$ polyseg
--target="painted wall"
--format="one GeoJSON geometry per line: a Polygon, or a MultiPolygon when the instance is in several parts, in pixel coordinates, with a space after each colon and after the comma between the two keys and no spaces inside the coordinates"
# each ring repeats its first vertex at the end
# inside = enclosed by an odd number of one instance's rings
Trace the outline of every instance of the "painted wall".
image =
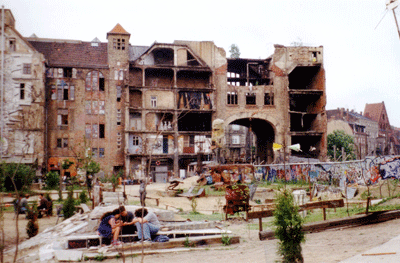
{"type": "Polygon", "coordinates": [[[328,182],[335,180],[341,181],[345,180],[350,183],[357,183],[361,185],[365,185],[368,183],[374,184],[380,182],[378,181],[391,178],[396,179],[400,179],[400,156],[387,156],[383,157],[377,157],[367,158],[363,160],[343,162],[317,163],[286,164],[286,167],[282,164],[276,165],[259,165],[255,166],[255,176],[257,180],[263,180],[272,182],[280,180],[293,181],[307,180],[308,176],[311,176],[311,181],[328,182]]]}

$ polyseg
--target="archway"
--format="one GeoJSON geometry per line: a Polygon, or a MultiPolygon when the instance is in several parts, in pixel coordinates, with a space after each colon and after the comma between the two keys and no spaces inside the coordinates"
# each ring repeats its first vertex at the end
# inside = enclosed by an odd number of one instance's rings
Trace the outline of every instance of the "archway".
{"type": "Polygon", "coordinates": [[[240,118],[242,119],[237,119],[229,123],[229,125],[235,124],[247,127],[249,129],[249,133],[252,133],[256,136],[254,146],[253,141],[250,135],[249,139],[251,154],[250,161],[252,162],[256,161],[258,163],[272,163],[274,159],[274,155],[272,147],[275,139],[275,133],[274,128],[271,123],[263,119],[255,118],[240,118]]]}

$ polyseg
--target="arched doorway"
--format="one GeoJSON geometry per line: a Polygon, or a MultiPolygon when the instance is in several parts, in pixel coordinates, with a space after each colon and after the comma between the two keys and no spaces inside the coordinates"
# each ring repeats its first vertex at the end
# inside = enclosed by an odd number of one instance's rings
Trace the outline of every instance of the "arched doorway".
{"type": "MultiPolygon", "coordinates": [[[[246,162],[267,163],[271,163],[274,159],[274,155],[272,147],[275,139],[275,134],[274,127],[267,121],[262,119],[256,118],[240,118],[242,119],[237,119],[229,123],[229,125],[238,125],[242,126],[247,127],[247,134],[242,134],[241,138],[247,140],[244,147],[248,147],[249,151],[246,158],[246,162]]],[[[234,146],[235,138],[231,136],[227,142],[228,147],[234,146]]],[[[243,146],[242,142],[239,146],[243,146]]],[[[235,135],[235,132],[231,133],[235,135]]],[[[230,128],[229,131],[232,131],[230,128]]]]}

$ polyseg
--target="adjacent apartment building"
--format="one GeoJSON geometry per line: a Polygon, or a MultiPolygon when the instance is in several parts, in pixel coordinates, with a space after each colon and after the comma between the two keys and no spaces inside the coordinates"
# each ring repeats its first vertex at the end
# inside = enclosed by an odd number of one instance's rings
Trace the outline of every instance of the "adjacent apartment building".
{"type": "MultiPolygon", "coordinates": [[[[277,162],[289,154],[326,159],[326,111],[325,72],[323,66],[323,47],[287,47],[276,44],[274,55],[265,59],[227,59],[225,51],[210,41],[176,41],[172,43],[154,43],[149,46],[136,46],[131,44],[131,35],[118,23],[107,35],[107,42],[103,43],[96,38],[89,42],[73,40],[39,38],[35,36],[24,38],[17,33],[12,22],[7,24],[7,31],[12,32],[28,51],[31,75],[16,76],[13,86],[6,84],[5,89],[21,96],[21,83],[25,83],[35,95],[35,100],[29,99],[29,108],[38,112],[30,121],[29,128],[35,127],[39,143],[36,148],[38,158],[34,160],[47,170],[76,175],[82,156],[89,155],[101,165],[102,172],[106,175],[122,171],[126,177],[140,178],[148,174],[156,181],[167,181],[170,176],[184,175],[188,164],[198,159],[211,160],[218,156],[233,144],[237,157],[246,156],[243,160],[260,163],[277,162]],[[226,131],[230,125],[244,126],[252,137],[247,139],[236,136],[224,141],[222,145],[213,144],[212,131],[213,123],[216,119],[226,131]],[[287,146],[299,143],[303,152],[291,152],[284,146],[285,151],[274,152],[271,145],[275,142],[287,146]],[[66,158],[75,163],[66,171],[62,171],[61,164],[66,158]]],[[[12,43],[11,32],[6,38],[6,43],[12,43]]],[[[19,66],[9,64],[10,71],[15,70],[19,66]]],[[[8,19],[13,20],[11,11],[7,9],[8,19]]],[[[3,116],[11,117],[12,111],[8,110],[3,116]]],[[[21,47],[9,52],[22,52],[21,47]]],[[[14,142],[10,147],[19,148],[14,142]]],[[[23,104],[20,98],[16,103],[23,104]]]]}

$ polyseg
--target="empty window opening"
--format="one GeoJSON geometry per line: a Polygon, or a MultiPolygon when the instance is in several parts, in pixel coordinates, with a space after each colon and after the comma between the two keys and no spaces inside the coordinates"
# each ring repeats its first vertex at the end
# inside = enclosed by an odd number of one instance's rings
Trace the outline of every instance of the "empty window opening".
{"type": "Polygon", "coordinates": [[[227,92],[227,104],[233,105],[237,105],[238,103],[238,97],[237,92],[227,92]]]}
{"type": "Polygon", "coordinates": [[[98,148],[92,148],[92,156],[95,158],[99,157],[98,156],[98,148]]]}
{"type": "Polygon", "coordinates": [[[155,64],[160,65],[173,65],[173,63],[174,53],[172,49],[156,49],[152,52],[154,56],[154,58],[155,64]]]}
{"type": "Polygon", "coordinates": [[[274,105],[274,100],[273,93],[265,93],[264,96],[264,105],[274,105]]]}
{"type": "Polygon", "coordinates": [[[256,105],[256,97],[255,93],[246,93],[246,105],[256,105]]]}
{"type": "Polygon", "coordinates": [[[139,146],[140,144],[140,138],[137,136],[133,136],[132,144],[135,146],[139,146]]]}
{"type": "Polygon", "coordinates": [[[20,85],[20,100],[24,100],[25,98],[25,85],[26,84],[22,83],[20,85]]]}
{"type": "Polygon", "coordinates": [[[68,138],[57,138],[57,148],[68,148],[68,140],[69,142],[68,138]]]}
{"type": "Polygon", "coordinates": [[[156,108],[157,106],[157,97],[155,96],[151,96],[151,106],[152,108],[156,108]]]}
{"type": "Polygon", "coordinates": [[[121,109],[117,109],[117,125],[121,125],[122,116],[121,109]]]}
{"type": "Polygon", "coordinates": [[[100,91],[104,91],[105,89],[105,81],[104,77],[99,77],[99,89],[100,91]]]}
{"type": "Polygon", "coordinates": [[[59,116],[58,114],[59,118],[60,123],[58,123],[62,126],[64,126],[68,125],[68,115],[64,114],[60,114],[59,116]]]}
{"type": "Polygon", "coordinates": [[[68,68],[64,68],[63,71],[63,77],[66,78],[72,78],[72,68],[70,67],[66,67],[68,68]]]}
{"type": "Polygon", "coordinates": [[[105,138],[105,125],[103,124],[99,124],[99,138],[105,138]]]}
{"type": "Polygon", "coordinates": [[[31,74],[31,64],[25,63],[23,65],[23,74],[31,74]]]}
{"type": "Polygon", "coordinates": [[[13,38],[9,40],[9,50],[12,51],[16,51],[16,40],[13,38]]]}
{"type": "Polygon", "coordinates": [[[196,58],[189,52],[187,52],[187,65],[194,66],[198,66],[200,65],[196,58]]]}
{"type": "Polygon", "coordinates": [[[65,88],[64,86],[63,95],[63,100],[68,100],[69,98],[69,93],[68,86],[66,86],[65,88]]]}

